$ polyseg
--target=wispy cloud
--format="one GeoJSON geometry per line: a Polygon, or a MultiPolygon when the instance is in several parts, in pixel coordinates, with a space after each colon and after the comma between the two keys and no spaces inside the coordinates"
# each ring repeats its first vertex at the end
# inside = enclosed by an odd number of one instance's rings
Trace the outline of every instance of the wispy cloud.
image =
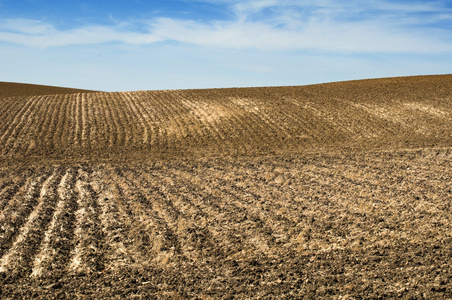
{"type": "Polygon", "coordinates": [[[351,23],[334,21],[329,19],[311,19],[298,26],[294,24],[288,24],[283,28],[272,26],[268,23],[243,21],[239,22],[215,22],[208,24],[200,23],[193,21],[177,20],[162,18],[151,23],[154,34],[162,39],[195,44],[209,47],[254,48],[265,50],[306,50],[334,52],[399,52],[418,53],[452,51],[452,44],[443,41],[440,35],[426,32],[419,32],[413,33],[405,30],[393,31],[390,27],[370,21],[355,22],[351,23]]]}
{"type": "Polygon", "coordinates": [[[13,43],[36,47],[46,47],[85,44],[97,44],[113,42],[118,42],[128,44],[148,44],[163,40],[154,34],[136,32],[128,30],[119,25],[113,26],[93,25],[76,28],[68,30],[59,30],[52,25],[39,20],[19,19],[9,19],[0,23],[0,40],[13,43]]]}
{"type": "Polygon", "coordinates": [[[198,45],[204,47],[215,47],[240,49],[247,48],[266,50],[306,50],[330,52],[441,53],[452,51],[452,35],[445,24],[452,19],[452,10],[440,1],[411,3],[377,0],[364,2],[355,0],[346,1],[320,0],[315,2],[304,0],[256,0],[244,1],[224,0],[216,1],[204,0],[208,2],[224,5],[234,17],[227,20],[213,20],[205,21],[176,19],[169,16],[162,16],[147,20],[135,20],[107,25],[83,25],[65,30],[56,28],[53,24],[38,20],[20,19],[11,19],[0,22],[0,41],[36,47],[47,47],[80,44],[97,44],[114,42],[139,45],[168,41],[198,45]]]}

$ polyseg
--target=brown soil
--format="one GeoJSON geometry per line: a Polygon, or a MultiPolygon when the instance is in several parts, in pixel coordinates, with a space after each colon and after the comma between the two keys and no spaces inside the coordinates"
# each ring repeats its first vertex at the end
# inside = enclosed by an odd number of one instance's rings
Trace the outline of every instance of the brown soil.
{"type": "Polygon", "coordinates": [[[356,81],[301,87],[102,93],[4,98],[0,114],[0,150],[3,162],[0,166],[0,298],[77,299],[141,298],[146,299],[379,299],[383,298],[428,299],[452,299],[452,218],[451,203],[452,153],[451,111],[452,75],[356,81]]]}
{"type": "Polygon", "coordinates": [[[8,82],[0,82],[0,97],[30,96],[44,95],[57,94],[66,94],[86,92],[94,92],[89,90],[78,89],[59,87],[42,85],[28,84],[8,82]]]}
{"type": "Polygon", "coordinates": [[[281,87],[192,90],[127,92],[111,93],[84,93],[0,98],[0,159],[5,161],[68,160],[85,161],[147,158],[161,156],[247,155],[326,150],[398,149],[451,146],[452,142],[452,75],[443,75],[356,81],[297,87],[281,87]]]}

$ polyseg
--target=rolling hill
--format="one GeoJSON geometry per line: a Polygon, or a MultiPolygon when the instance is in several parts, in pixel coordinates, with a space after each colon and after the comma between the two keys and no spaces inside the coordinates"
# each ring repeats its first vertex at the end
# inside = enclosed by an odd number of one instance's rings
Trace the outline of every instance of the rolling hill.
{"type": "Polygon", "coordinates": [[[30,84],[19,83],[9,82],[0,82],[0,97],[29,96],[34,96],[52,94],[65,94],[87,92],[91,92],[88,90],[59,87],[42,85],[30,84]]]}
{"type": "Polygon", "coordinates": [[[309,86],[192,90],[148,91],[108,93],[98,92],[9,97],[1,99],[0,120],[0,157],[7,160],[24,159],[78,159],[142,157],[146,158],[165,155],[210,155],[266,153],[278,151],[316,151],[322,149],[390,149],[413,148],[450,145],[452,141],[452,75],[391,78],[333,83],[309,86]]]}
{"type": "Polygon", "coordinates": [[[110,299],[114,298],[175,299],[452,299],[452,187],[452,74],[350,81],[307,86],[123,92],[112,93],[66,90],[62,95],[57,89],[17,90],[16,96],[0,96],[0,299],[110,299]]]}

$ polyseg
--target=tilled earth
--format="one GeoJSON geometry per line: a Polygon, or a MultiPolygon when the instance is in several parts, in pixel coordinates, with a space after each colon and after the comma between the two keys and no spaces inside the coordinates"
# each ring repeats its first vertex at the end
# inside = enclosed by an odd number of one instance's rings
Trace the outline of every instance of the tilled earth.
{"type": "Polygon", "coordinates": [[[264,156],[185,159],[164,159],[131,163],[78,163],[4,166],[0,171],[0,298],[85,299],[119,298],[170,299],[275,299],[312,298],[351,299],[372,298],[439,299],[452,298],[452,239],[451,204],[452,150],[447,148],[433,149],[306,154],[279,154],[264,156]]]}
{"type": "Polygon", "coordinates": [[[69,88],[51,86],[31,84],[27,84],[10,82],[4,82],[0,81],[0,97],[30,96],[42,95],[57,94],[68,94],[86,92],[93,92],[88,90],[69,88]]]}

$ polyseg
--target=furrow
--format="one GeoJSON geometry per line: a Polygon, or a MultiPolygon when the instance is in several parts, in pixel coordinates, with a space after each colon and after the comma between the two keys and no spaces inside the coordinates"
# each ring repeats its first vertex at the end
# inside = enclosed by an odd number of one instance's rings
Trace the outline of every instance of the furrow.
{"type": "Polygon", "coordinates": [[[140,115],[140,119],[142,123],[143,129],[143,143],[149,145],[157,145],[159,137],[158,136],[159,131],[156,125],[161,124],[161,120],[159,115],[155,112],[156,106],[152,103],[156,100],[148,93],[149,97],[143,97],[143,94],[136,92],[129,94],[133,100],[133,103],[135,106],[136,113],[140,115]]]}
{"type": "Polygon", "coordinates": [[[70,252],[74,247],[74,233],[75,211],[77,207],[74,190],[75,176],[75,169],[69,168],[62,177],[57,187],[58,200],[52,218],[48,227],[44,234],[43,240],[38,253],[34,258],[33,267],[31,274],[32,277],[44,277],[55,276],[64,272],[70,256],[70,252]]]}
{"type": "Polygon", "coordinates": [[[315,142],[330,142],[329,140],[333,138],[335,142],[336,141],[347,138],[345,136],[350,134],[349,128],[344,127],[339,124],[334,113],[334,109],[329,109],[324,102],[307,102],[304,107],[306,109],[310,111],[311,115],[315,117],[314,122],[314,132],[312,132],[310,136],[314,139],[315,142]]]}
{"type": "Polygon", "coordinates": [[[275,114],[271,116],[267,113],[266,100],[264,103],[262,100],[253,102],[250,98],[249,100],[251,105],[256,108],[249,111],[255,114],[260,120],[259,124],[263,124],[266,129],[278,136],[282,136],[290,138],[291,134],[283,124],[280,120],[285,120],[285,118],[281,118],[279,115],[282,108],[281,103],[274,103],[279,101],[279,99],[274,99],[268,100],[278,107],[278,110],[275,111],[273,110],[275,114]]]}
{"type": "Polygon", "coordinates": [[[151,148],[157,144],[158,142],[157,132],[155,123],[157,122],[155,111],[152,110],[152,105],[148,97],[143,97],[143,94],[138,92],[131,92],[129,95],[133,98],[134,104],[136,107],[137,112],[140,115],[143,128],[143,134],[142,143],[147,147],[151,146],[151,148]]]}
{"type": "Polygon", "coordinates": [[[104,262],[103,253],[105,249],[104,239],[99,217],[99,209],[97,201],[97,196],[91,185],[91,173],[79,167],[77,178],[75,185],[75,190],[77,194],[77,211],[75,212],[76,222],[75,234],[76,246],[71,252],[71,258],[68,269],[70,273],[83,274],[97,272],[104,270],[104,262]]]}
{"type": "Polygon", "coordinates": [[[82,147],[86,149],[90,149],[90,138],[89,140],[92,123],[88,126],[89,122],[88,117],[88,111],[89,109],[87,103],[88,102],[87,98],[87,94],[81,92],[80,96],[80,100],[81,122],[81,143],[82,147]]]}
{"type": "Polygon", "coordinates": [[[186,132],[184,134],[184,138],[186,138],[187,145],[194,147],[205,144],[205,139],[208,135],[208,130],[203,124],[200,117],[197,116],[195,108],[192,104],[192,102],[185,98],[181,97],[180,102],[184,107],[190,111],[185,113],[186,115],[184,121],[186,128],[185,127],[186,132]]]}
{"type": "Polygon", "coordinates": [[[162,129],[164,132],[165,138],[164,136],[163,150],[180,150],[180,141],[182,141],[183,134],[182,133],[183,127],[178,119],[177,115],[180,108],[173,103],[174,99],[171,93],[166,91],[162,91],[157,94],[155,98],[158,102],[157,106],[162,110],[160,112],[162,116],[162,129]]]}
{"type": "Polygon", "coordinates": [[[99,97],[99,100],[102,105],[100,113],[99,112],[100,116],[103,116],[104,120],[105,131],[103,131],[105,142],[108,148],[112,148],[116,145],[118,145],[118,139],[119,129],[118,120],[114,117],[111,106],[111,102],[106,93],[96,93],[97,97],[99,97]]]}
{"type": "Polygon", "coordinates": [[[137,144],[143,147],[149,147],[151,139],[152,130],[151,123],[154,121],[151,115],[150,115],[143,102],[148,100],[142,98],[142,94],[135,92],[130,92],[126,94],[129,98],[129,102],[131,109],[137,117],[137,120],[139,124],[139,127],[141,127],[140,134],[137,138],[137,144]]]}
{"type": "Polygon", "coordinates": [[[9,124],[8,122],[12,119],[21,108],[21,107],[20,103],[26,101],[26,97],[13,97],[9,98],[5,98],[1,100],[0,113],[0,132],[4,132],[9,124]]]}
{"type": "Polygon", "coordinates": [[[3,174],[2,175],[4,176],[0,176],[1,180],[0,178],[0,190],[3,189],[12,183],[13,181],[10,177],[10,176],[3,174]]]}
{"type": "Polygon", "coordinates": [[[222,105],[228,113],[228,118],[223,120],[223,129],[231,145],[230,149],[238,149],[239,152],[248,150],[253,145],[253,141],[259,141],[261,147],[265,143],[272,143],[274,136],[256,128],[257,119],[242,107],[233,101],[232,101],[231,97],[226,97],[223,95],[219,94],[214,96],[217,100],[222,105]]]}
{"type": "Polygon", "coordinates": [[[258,208],[261,215],[268,219],[269,226],[273,227],[277,224],[276,231],[284,225],[289,232],[299,220],[299,205],[295,200],[296,190],[294,182],[299,179],[289,173],[297,168],[295,164],[285,165],[283,161],[272,161],[268,166],[263,160],[258,160],[248,165],[243,165],[238,161],[234,166],[227,169],[223,169],[213,166],[209,166],[209,171],[206,172],[199,169],[199,176],[205,181],[213,181],[212,184],[218,188],[227,187],[228,192],[243,200],[245,203],[249,203],[250,207],[258,208]]]}
{"type": "Polygon", "coordinates": [[[35,149],[42,148],[43,144],[43,140],[39,137],[42,132],[42,124],[49,118],[42,118],[41,116],[45,113],[48,108],[48,105],[46,105],[48,96],[42,96],[37,99],[36,104],[33,109],[33,112],[30,117],[27,124],[29,128],[28,132],[30,135],[28,138],[26,132],[23,140],[29,139],[28,149],[32,150],[35,149]]]}
{"type": "Polygon", "coordinates": [[[77,109],[77,94],[71,94],[67,96],[67,104],[64,113],[64,128],[62,128],[62,145],[73,145],[73,149],[69,150],[69,152],[74,151],[78,151],[75,146],[74,141],[75,143],[77,133],[76,130],[77,117],[76,113],[77,109]]]}
{"type": "Polygon", "coordinates": [[[281,125],[288,131],[285,133],[294,138],[300,138],[304,139],[307,138],[311,139],[312,137],[318,135],[314,125],[317,121],[310,112],[309,114],[306,105],[306,99],[301,98],[303,95],[288,95],[287,93],[274,91],[271,96],[278,102],[276,104],[280,109],[276,111],[276,115],[271,115],[272,119],[281,120],[281,125]]]}
{"type": "Polygon", "coordinates": [[[256,224],[250,216],[248,210],[241,205],[238,205],[231,196],[220,193],[195,176],[187,173],[176,170],[171,177],[179,185],[183,186],[185,191],[192,202],[204,212],[207,216],[208,229],[212,232],[212,238],[220,242],[222,250],[231,255],[236,254],[242,251],[258,251],[263,255],[268,254],[268,249],[267,240],[269,236],[264,234],[260,228],[256,228],[256,224]]]}
{"type": "Polygon", "coordinates": [[[8,205],[2,212],[0,216],[0,257],[4,255],[6,251],[10,248],[14,238],[15,238],[23,224],[27,221],[27,217],[35,210],[35,207],[38,203],[40,187],[45,176],[41,175],[42,176],[33,176],[29,178],[25,186],[22,187],[10,201],[8,205]]]}
{"type": "Polygon", "coordinates": [[[24,185],[26,184],[25,174],[21,174],[22,176],[15,180],[7,180],[6,182],[2,182],[2,189],[0,192],[0,212],[3,212],[4,209],[10,205],[10,200],[17,195],[20,191],[24,189],[24,185]]]}
{"type": "MultiPolygon", "coordinates": [[[[329,170],[322,166],[312,171],[313,175],[319,178],[330,178],[328,185],[324,189],[329,194],[333,194],[332,201],[335,206],[336,211],[344,211],[355,215],[355,222],[368,223],[370,219],[374,226],[366,225],[353,228],[353,235],[364,237],[372,241],[377,240],[379,235],[392,228],[409,227],[414,229],[404,233],[402,238],[411,242],[415,242],[420,239],[424,240],[431,239],[436,235],[451,230],[446,226],[442,226],[433,230],[430,227],[432,222],[439,222],[445,224],[450,224],[450,219],[448,214],[440,216],[439,212],[450,211],[450,207],[445,205],[439,205],[438,198],[442,201],[449,196],[444,191],[445,185],[439,180],[434,184],[430,184],[435,175],[426,174],[424,170],[417,170],[417,165],[413,165],[409,160],[403,160],[401,166],[393,167],[398,164],[396,160],[392,160],[388,166],[385,160],[366,165],[360,163],[361,167],[357,169],[352,165],[345,166],[340,170],[329,170]],[[401,212],[394,215],[394,211],[401,212]]],[[[433,165],[434,161],[429,161],[429,168],[433,165]]],[[[443,174],[447,174],[447,169],[444,169],[443,174]]],[[[385,243],[381,239],[379,243],[385,243]]]]}
{"type": "Polygon", "coordinates": [[[83,146],[82,145],[82,129],[83,131],[82,124],[82,117],[83,111],[82,113],[83,108],[81,106],[81,94],[79,93],[75,95],[73,110],[72,109],[74,121],[73,138],[72,144],[74,145],[76,149],[78,149],[83,146]]]}
{"type": "Polygon", "coordinates": [[[221,251],[214,246],[220,241],[215,241],[207,223],[214,217],[208,215],[199,207],[190,200],[194,195],[189,195],[174,181],[170,178],[161,176],[161,174],[155,174],[139,169],[134,169],[133,183],[137,186],[144,186],[146,190],[159,189],[166,201],[166,206],[172,207],[172,210],[177,211],[177,218],[170,223],[173,231],[177,234],[178,242],[183,255],[192,260],[198,260],[207,255],[213,255],[213,252],[221,251]],[[159,182],[158,186],[154,186],[149,182],[159,182]]]}
{"type": "Polygon", "coordinates": [[[127,103],[122,96],[122,93],[114,93],[117,108],[118,112],[118,118],[121,119],[124,125],[122,130],[124,131],[124,144],[128,149],[133,145],[134,133],[136,127],[135,120],[130,115],[130,111],[127,103]]]}
{"type": "Polygon", "coordinates": [[[175,232],[171,227],[162,214],[162,210],[155,207],[158,197],[151,197],[151,195],[142,193],[142,190],[134,184],[118,170],[116,169],[111,177],[117,185],[123,204],[133,217],[134,227],[133,234],[135,238],[133,245],[136,250],[140,253],[149,253],[150,256],[147,262],[152,262],[165,267],[176,255],[180,255],[180,247],[175,232]]]}
{"type": "Polygon", "coordinates": [[[155,137],[152,141],[151,150],[156,149],[164,149],[167,145],[167,141],[168,139],[163,127],[164,125],[164,115],[162,109],[161,104],[158,99],[158,95],[152,92],[148,92],[142,96],[146,99],[145,103],[143,99],[143,105],[148,112],[151,117],[149,125],[154,132],[155,137]]]}
{"type": "Polygon", "coordinates": [[[39,197],[38,204],[28,218],[24,225],[20,228],[20,232],[8,252],[0,259],[0,273],[5,272],[9,273],[14,277],[21,277],[28,276],[31,271],[33,257],[41,242],[44,233],[53,213],[57,199],[55,184],[59,181],[57,169],[52,175],[48,177],[42,186],[39,197]]]}
{"type": "Polygon", "coordinates": [[[105,268],[111,270],[116,270],[122,268],[130,267],[133,265],[142,265],[144,261],[151,259],[143,253],[134,245],[134,241],[137,237],[134,233],[136,224],[133,216],[130,216],[130,209],[124,203],[125,199],[115,181],[114,183],[109,175],[107,178],[105,170],[97,170],[93,176],[93,187],[98,195],[99,208],[100,216],[99,216],[103,232],[108,248],[105,252],[105,268]]]}
{"type": "Polygon", "coordinates": [[[160,146],[162,140],[161,135],[161,128],[162,121],[159,114],[156,111],[156,104],[155,98],[151,92],[145,93],[140,93],[136,92],[135,95],[139,108],[143,113],[144,122],[147,129],[148,135],[148,146],[151,150],[159,149],[159,144],[160,146]]]}
{"type": "Polygon", "coordinates": [[[130,144],[129,146],[133,147],[137,147],[142,146],[144,138],[144,134],[147,137],[146,131],[142,117],[142,112],[139,112],[134,104],[134,98],[129,94],[131,93],[123,92],[118,95],[120,100],[123,104],[124,111],[127,118],[127,123],[130,129],[131,129],[130,134],[130,144]]]}
{"type": "Polygon", "coordinates": [[[162,93],[165,93],[165,91],[159,91],[157,92],[148,92],[146,96],[152,99],[153,104],[149,107],[154,111],[154,114],[157,118],[156,129],[156,134],[158,138],[157,142],[157,150],[165,152],[170,148],[170,135],[168,130],[170,117],[171,112],[168,109],[166,101],[162,101],[163,97],[162,93]]]}
{"type": "Polygon", "coordinates": [[[11,151],[12,144],[18,136],[18,134],[22,131],[24,127],[27,129],[31,118],[38,117],[34,114],[36,106],[43,100],[46,98],[44,97],[30,97],[30,100],[25,103],[22,110],[18,112],[18,113],[12,122],[10,127],[5,132],[0,139],[0,145],[2,145],[2,155],[9,155],[11,151]]]}
{"type": "MultiPolygon", "coordinates": [[[[54,115],[59,112],[59,108],[61,107],[61,101],[58,94],[54,96],[48,96],[42,104],[44,111],[36,112],[36,115],[40,117],[39,122],[32,124],[33,132],[33,139],[28,146],[27,151],[32,151],[37,148],[41,150],[45,150],[47,152],[46,155],[50,154],[55,151],[58,146],[54,142],[55,133],[57,129],[57,124],[56,124],[59,120],[58,116],[54,115]]],[[[62,115],[61,118],[65,118],[62,115]]]]}
{"type": "MultiPolygon", "coordinates": [[[[34,127],[39,121],[39,113],[35,113],[28,116],[26,120],[24,120],[25,124],[19,123],[15,129],[15,137],[10,139],[11,143],[7,142],[4,146],[9,148],[6,152],[11,153],[18,154],[26,150],[31,147],[35,147],[37,142],[36,136],[30,136],[33,132],[34,127]]],[[[39,111],[40,107],[40,101],[38,100],[34,105],[33,111],[39,111]]],[[[39,99],[44,101],[44,98],[39,99]]]]}
{"type": "Polygon", "coordinates": [[[283,202],[290,200],[283,197],[286,195],[273,195],[278,192],[273,189],[267,193],[255,193],[249,189],[240,187],[238,187],[233,183],[221,180],[217,180],[217,182],[210,187],[219,191],[224,194],[229,196],[234,199],[237,204],[249,211],[249,214],[258,227],[265,231],[265,233],[272,242],[274,247],[289,243],[290,237],[294,234],[293,230],[296,229],[296,222],[292,220],[288,219],[286,215],[291,213],[286,208],[281,205],[275,204],[276,200],[283,202]]]}
{"type": "Polygon", "coordinates": [[[43,110],[36,112],[36,115],[41,116],[42,122],[36,127],[37,133],[37,140],[41,143],[43,148],[48,152],[54,151],[54,145],[52,145],[51,141],[54,135],[54,132],[56,128],[52,123],[56,121],[55,114],[57,111],[56,107],[59,101],[58,100],[59,94],[54,96],[47,96],[43,105],[43,110]]]}
{"type": "Polygon", "coordinates": [[[53,126],[55,130],[51,137],[53,145],[61,150],[67,145],[69,145],[66,140],[67,137],[64,135],[64,131],[68,126],[69,121],[68,119],[68,115],[67,111],[69,106],[70,100],[71,102],[69,95],[61,95],[58,99],[59,106],[57,108],[55,125],[53,126]]]}
{"type": "Polygon", "coordinates": [[[109,122],[107,120],[103,102],[98,93],[88,94],[87,96],[90,105],[88,111],[89,115],[89,119],[88,124],[95,124],[91,127],[90,138],[92,150],[105,149],[108,147],[108,137],[111,133],[109,122]]]}
{"type": "Polygon", "coordinates": [[[265,215],[262,210],[256,207],[256,203],[244,202],[243,198],[250,197],[249,193],[242,194],[237,195],[237,193],[231,192],[229,186],[231,183],[217,179],[217,183],[213,184],[198,177],[198,174],[193,174],[181,171],[180,176],[189,180],[191,185],[197,185],[201,189],[208,189],[214,193],[221,206],[225,206],[223,202],[227,202],[229,207],[233,207],[236,212],[244,218],[232,226],[243,231],[242,235],[247,239],[246,242],[261,253],[267,255],[272,255],[277,249],[276,245],[280,245],[288,240],[286,228],[279,228],[282,224],[272,219],[274,218],[265,215]],[[273,221],[277,224],[272,224],[273,221]]]}
{"type": "Polygon", "coordinates": [[[159,215],[163,217],[165,221],[169,226],[174,227],[177,223],[177,221],[180,216],[180,212],[173,206],[171,201],[165,193],[165,189],[160,184],[156,184],[150,177],[150,182],[146,181],[142,181],[137,178],[136,177],[132,170],[124,170],[122,174],[126,179],[142,193],[151,203],[152,200],[152,207],[157,211],[159,215]]]}
{"type": "Polygon", "coordinates": [[[195,99],[193,100],[189,92],[183,93],[174,90],[173,96],[179,110],[176,115],[183,129],[182,136],[184,142],[193,147],[206,146],[212,146],[215,148],[222,143],[218,141],[219,137],[216,133],[216,128],[208,126],[210,123],[206,121],[216,118],[216,114],[208,115],[204,115],[204,110],[200,104],[201,99],[195,99]],[[215,143],[209,144],[206,138],[212,138],[215,143]]]}
{"type": "Polygon", "coordinates": [[[181,121],[180,114],[187,114],[188,110],[181,105],[181,103],[177,103],[177,99],[173,93],[167,92],[163,92],[160,96],[160,100],[162,104],[165,111],[164,113],[166,118],[164,121],[165,128],[167,136],[168,149],[179,150],[184,147],[183,146],[182,142],[185,141],[185,137],[186,135],[184,125],[181,121]]]}
{"type": "Polygon", "coordinates": [[[91,94],[83,94],[83,101],[84,117],[85,123],[83,124],[87,127],[85,133],[86,148],[89,154],[95,147],[95,143],[97,142],[96,133],[97,135],[97,120],[93,117],[94,111],[94,106],[98,106],[93,104],[93,98],[91,94]]]}
{"type": "Polygon", "coordinates": [[[116,121],[116,133],[115,131],[116,139],[116,143],[112,146],[121,148],[127,145],[127,135],[126,128],[128,127],[126,122],[127,122],[122,112],[121,105],[116,96],[116,93],[112,94],[105,94],[109,105],[110,110],[112,119],[116,121]]]}
{"type": "Polygon", "coordinates": [[[11,132],[17,125],[20,120],[22,114],[24,114],[28,107],[34,103],[34,99],[31,97],[24,97],[18,99],[12,98],[17,101],[12,107],[12,109],[7,111],[9,113],[1,119],[2,125],[0,129],[3,134],[2,134],[0,138],[0,142],[2,145],[7,141],[7,137],[11,134],[11,132]]]}

